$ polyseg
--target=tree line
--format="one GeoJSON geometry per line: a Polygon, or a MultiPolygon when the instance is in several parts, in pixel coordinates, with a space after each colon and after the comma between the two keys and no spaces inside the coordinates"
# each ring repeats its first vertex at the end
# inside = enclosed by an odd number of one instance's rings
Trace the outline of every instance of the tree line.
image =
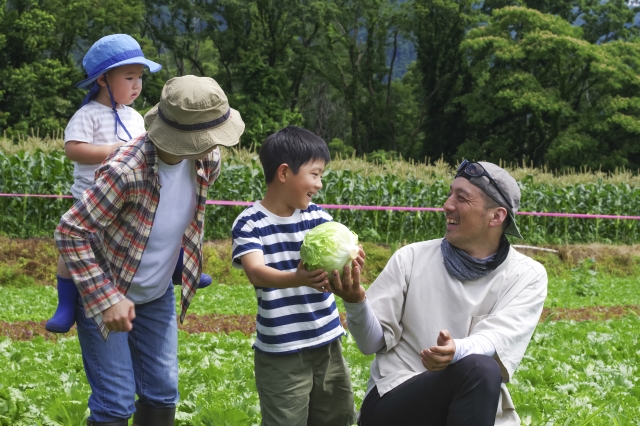
{"type": "Polygon", "coordinates": [[[0,130],[13,139],[36,128],[42,136],[63,129],[85,94],[72,85],[83,78],[81,58],[94,41],[104,35],[120,32],[133,35],[140,43],[147,57],[164,65],[160,73],[145,76],[143,93],[133,106],[143,113],[158,101],[165,80],[187,73],[216,78],[248,126],[241,144],[258,146],[265,136],[288,124],[301,125],[323,136],[334,153],[363,155],[379,161],[399,156],[421,161],[443,158],[452,164],[462,158],[532,164],[561,170],[583,166],[610,172],[618,168],[640,169],[640,28],[634,23],[638,12],[633,1],[613,0],[103,0],[0,0],[0,130]]]}

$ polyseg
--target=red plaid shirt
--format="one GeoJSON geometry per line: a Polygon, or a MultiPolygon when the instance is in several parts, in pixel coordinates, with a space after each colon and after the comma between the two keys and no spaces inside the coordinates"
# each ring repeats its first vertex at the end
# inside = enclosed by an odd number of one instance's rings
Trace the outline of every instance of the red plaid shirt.
{"type": "MultiPolygon", "coordinates": [[[[86,315],[95,319],[104,338],[108,338],[109,333],[102,321],[101,312],[124,299],[139,265],[150,234],[159,200],[160,188],[156,149],[145,133],[113,153],[96,171],[96,180],[93,186],[84,192],[81,199],[63,216],[55,232],[56,244],[79,290],[86,315]]],[[[196,160],[197,200],[196,212],[182,239],[184,250],[184,265],[182,281],[180,322],[182,322],[197,288],[201,274],[204,215],[208,189],[219,175],[221,162],[219,149],[215,149],[202,160],[196,160]]]]}

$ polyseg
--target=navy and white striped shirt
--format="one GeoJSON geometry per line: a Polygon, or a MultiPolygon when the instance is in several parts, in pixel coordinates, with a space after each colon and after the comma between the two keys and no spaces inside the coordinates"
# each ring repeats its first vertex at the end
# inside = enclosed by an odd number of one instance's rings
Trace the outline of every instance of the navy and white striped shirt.
{"type": "MultiPolygon", "coordinates": [[[[303,349],[324,345],[344,335],[333,294],[320,292],[310,287],[285,288],[284,289],[255,287],[258,304],[256,349],[266,352],[283,354],[297,352],[303,349]]],[[[232,262],[234,267],[242,269],[241,257],[249,252],[259,251],[263,252],[266,266],[282,271],[295,271],[300,260],[300,248],[306,233],[311,229],[325,222],[332,221],[332,217],[320,207],[312,203],[304,210],[296,210],[291,217],[276,216],[263,207],[259,201],[239,215],[232,227],[233,247],[232,262]]]]}

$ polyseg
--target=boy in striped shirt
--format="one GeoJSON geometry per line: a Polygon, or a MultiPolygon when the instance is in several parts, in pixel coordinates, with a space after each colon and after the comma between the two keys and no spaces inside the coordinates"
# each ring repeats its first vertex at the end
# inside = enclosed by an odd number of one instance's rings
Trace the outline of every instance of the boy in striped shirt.
{"type": "MultiPolygon", "coordinates": [[[[265,197],[239,215],[232,227],[234,267],[244,269],[250,281],[255,287],[258,304],[257,335],[254,346],[256,386],[259,394],[263,425],[316,425],[347,426],[355,422],[355,409],[349,371],[341,352],[341,338],[344,334],[333,294],[328,292],[328,274],[322,270],[308,271],[300,260],[300,248],[306,233],[315,226],[332,220],[331,216],[310,200],[322,187],[322,174],[330,156],[326,142],[311,132],[291,125],[270,136],[261,144],[260,157],[267,185],[265,197]]],[[[354,265],[362,268],[365,256],[362,251],[354,265]]]]}

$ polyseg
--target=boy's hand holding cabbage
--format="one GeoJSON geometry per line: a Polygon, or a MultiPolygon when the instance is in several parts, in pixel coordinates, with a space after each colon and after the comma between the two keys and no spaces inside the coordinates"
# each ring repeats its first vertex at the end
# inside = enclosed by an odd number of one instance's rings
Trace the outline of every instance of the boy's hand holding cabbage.
{"type": "Polygon", "coordinates": [[[303,261],[301,259],[295,272],[296,281],[298,282],[300,286],[306,286],[311,287],[321,292],[325,292],[329,291],[328,286],[328,276],[329,274],[322,269],[318,268],[311,270],[306,268],[303,261]]]}

